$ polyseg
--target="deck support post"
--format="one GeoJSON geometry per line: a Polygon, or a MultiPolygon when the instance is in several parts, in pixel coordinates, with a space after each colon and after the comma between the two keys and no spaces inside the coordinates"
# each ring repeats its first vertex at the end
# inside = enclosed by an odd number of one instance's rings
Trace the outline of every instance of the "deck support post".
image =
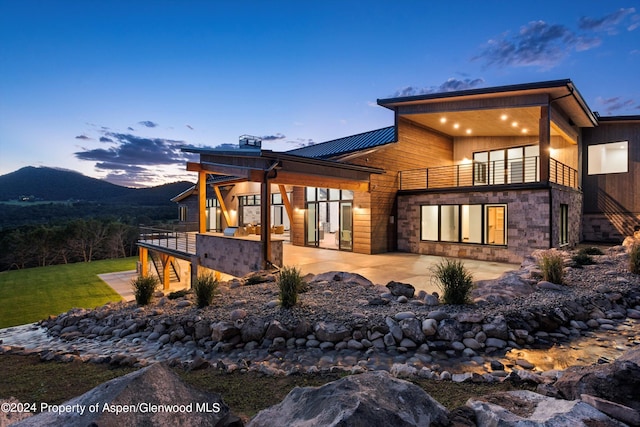
{"type": "Polygon", "coordinates": [[[144,247],[140,246],[139,247],[139,253],[140,269],[139,273],[141,277],[147,277],[148,275],[148,249],[144,247]]]}

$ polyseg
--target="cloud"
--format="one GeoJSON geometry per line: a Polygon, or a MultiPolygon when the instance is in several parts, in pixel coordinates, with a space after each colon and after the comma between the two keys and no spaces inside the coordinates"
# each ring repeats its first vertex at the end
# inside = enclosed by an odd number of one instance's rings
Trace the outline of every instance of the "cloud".
{"type": "Polygon", "coordinates": [[[300,138],[295,139],[297,140],[293,140],[285,141],[289,144],[293,144],[296,148],[300,148],[308,146],[315,145],[316,143],[313,139],[309,138],[310,139],[300,138]]]}
{"type": "Polygon", "coordinates": [[[110,162],[125,165],[134,165],[145,164],[152,165],[175,164],[185,162],[185,153],[181,152],[180,148],[186,144],[185,141],[179,141],[160,138],[148,138],[140,137],[130,134],[108,132],[104,135],[113,140],[115,145],[107,149],[101,148],[77,152],[73,154],[79,159],[101,162],[110,162]]]}
{"type": "Polygon", "coordinates": [[[262,141],[274,141],[281,140],[286,138],[286,136],[280,133],[276,133],[275,135],[271,135],[261,136],[262,141]]]}
{"type": "Polygon", "coordinates": [[[79,135],[75,137],[75,139],[84,140],[91,140],[94,138],[91,138],[83,134],[81,135],[79,135]]]}
{"type": "Polygon", "coordinates": [[[610,34],[617,34],[618,28],[622,24],[626,17],[631,16],[632,18],[635,13],[635,8],[628,8],[626,9],[622,8],[601,18],[596,19],[588,17],[581,17],[578,22],[578,27],[583,30],[608,32],[610,34]]]}
{"type": "Polygon", "coordinates": [[[141,121],[137,123],[148,128],[154,128],[160,126],[156,123],[151,121],[141,121]]]}
{"type": "Polygon", "coordinates": [[[101,137],[100,137],[99,141],[101,142],[112,143],[113,141],[113,140],[107,137],[103,137],[105,136],[101,137]]]}
{"type": "Polygon", "coordinates": [[[471,60],[483,60],[487,65],[508,66],[536,66],[546,69],[554,67],[573,49],[581,51],[587,50],[602,43],[597,37],[579,36],[563,25],[549,24],[543,21],[533,21],[522,27],[518,33],[512,36],[508,32],[488,41],[481,52],[471,60]]]}
{"type": "Polygon", "coordinates": [[[531,22],[521,27],[517,33],[505,32],[490,40],[485,43],[478,54],[472,57],[472,61],[483,61],[487,66],[510,67],[538,67],[544,70],[553,68],[563,61],[572,52],[582,52],[598,47],[603,43],[602,35],[614,35],[626,26],[627,30],[631,31],[640,26],[640,21],[633,8],[619,10],[599,18],[587,17],[583,16],[578,21],[576,30],[560,24],[553,24],[540,20],[531,22]]]}
{"type": "Polygon", "coordinates": [[[450,78],[438,86],[422,87],[408,86],[396,91],[392,97],[401,97],[421,95],[433,93],[448,92],[472,89],[481,86],[486,82],[482,78],[468,79],[461,79],[450,78]]]}
{"type": "Polygon", "coordinates": [[[636,110],[640,109],[640,105],[636,101],[632,99],[624,99],[620,97],[603,98],[599,97],[595,100],[600,109],[602,109],[606,115],[613,115],[622,113],[627,112],[632,110],[636,110]]]}

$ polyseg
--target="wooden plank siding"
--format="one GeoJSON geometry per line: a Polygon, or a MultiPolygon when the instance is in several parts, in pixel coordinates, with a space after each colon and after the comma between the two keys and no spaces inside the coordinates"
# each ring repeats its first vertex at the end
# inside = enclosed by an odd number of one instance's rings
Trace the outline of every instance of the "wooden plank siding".
{"type": "Polygon", "coordinates": [[[386,146],[376,151],[351,160],[350,163],[386,169],[386,174],[371,176],[371,191],[367,193],[357,192],[354,197],[354,252],[370,254],[381,253],[395,250],[396,239],[395,232],[395,210],[396,194],[399,188],[398,171],[451,164],[453,156],[453,142],[451,138],[434,132],[401,117],[398,122],[398,142],[386,146]],[[394,223],[390,222],[393,216],[394,223]]]}
{"type": "Polygon", "coordinates": [[[598,127],[583,130],[584,151],[583,156],[583,187],[585,196],[584,205],[584,213],[626,212],[640,215],[640,191],[637,186],[640,181],[640,122],[616,123],[601,122],[598,127]],[[628,141],[628,173],[623,173],[588,175],[588,146],[613,142],[628,141]]]}

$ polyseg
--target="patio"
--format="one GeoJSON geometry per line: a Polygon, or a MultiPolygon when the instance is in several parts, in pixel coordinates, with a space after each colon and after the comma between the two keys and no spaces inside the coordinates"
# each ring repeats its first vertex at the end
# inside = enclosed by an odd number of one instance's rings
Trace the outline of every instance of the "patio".
{"type": "MultiPolygon", "coordinates": [[[[431,281],[430,268],[442,259],[441,257],[398,252],[370,255],[339,251],[296,246],[286,243],[284,247],[284,258],[286,266],[294,266],[301,270],[302,274],[317,274],[333,271],[342,271],[360,274],[376,284],[385,285],[391,280],[403,282],[412,284],[417,290],[424,290],[429,293],[440,290],[431,281]]],[[[520,265],[503,263],[464,259],[463,263],[472,274],[475,281],[480,280],[495,279],[506,271],[518,269],[520,265]]],[[[133,293],[131,289],[130,282],[136,275],[135,271],[100,275],[101,278],[128,301],[133,300],[133,293]]],[[[172,290],[179,290],[182,286],[174,288],[177,284],[172,284],[172,290]]],[[[223,275],[222,280],[228,280],[231,276],[223,275]]]]}

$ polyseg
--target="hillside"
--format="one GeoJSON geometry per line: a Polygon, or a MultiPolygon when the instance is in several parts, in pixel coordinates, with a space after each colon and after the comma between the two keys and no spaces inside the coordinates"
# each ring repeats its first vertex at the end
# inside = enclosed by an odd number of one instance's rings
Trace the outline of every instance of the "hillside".
{"type": "Polygon", "coordinates": [[[156,187],[135,189],[119,186],[105,181],[85,176],[77,172],[43,167],[30,167],[22,168],[14,172],[0,176],[0,201],[15,200],[22,196],[34,196],[37,200],[50,201],[76,200],[106,203],[123,203],[139,205],[158,205],[171,204],[170,199],[188,188],[194,184],[184,181],[164,185],[156,187]]]}

